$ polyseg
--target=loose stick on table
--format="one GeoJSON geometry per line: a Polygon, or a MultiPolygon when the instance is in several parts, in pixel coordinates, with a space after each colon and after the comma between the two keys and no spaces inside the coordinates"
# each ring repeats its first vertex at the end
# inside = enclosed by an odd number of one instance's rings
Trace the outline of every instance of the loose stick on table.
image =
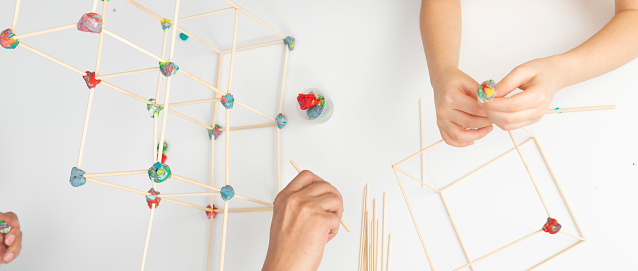
{"type": "Polygon", "coordinates": [[[548,216],[549,217],[551,217],[550,213],[544,200],[537,185],[525,160],[510,130],[508,133],[518,153],[520,158],[523,163],[530,178],[539,197],[548,216]]]}
{"type": "Polygon", "coordinates": [[[376,204],[376,198],[373,198],[373,205],[372,226],[372,233],[371,231],[372,237],[372,246],[373,248],[372,253],[373,257],[372,264],[372,270],[376,270],[376,258],[377,252],[376,254],[377,242],[377,233],[378,227],[376,215],[377,211],[376,204]]]}
{"type": "MultiPolygon", "coordinates": [[[[301,170],[296,163],[292,160],[290,160],[290,162],[297,171],[297,172],[301,172],[301,170]]],[[[340,221],[343,227],[349,232],[351,232],[351,230],[343,220],[342,218],[340,221]]]]}
{"type": "Polygon", "coordinates": [[[84,177],[102,177],[117,176],[134,175],[141,174],[145,174],[149,171],[147,170],[135,170],[131,171],[123,171],[117,172],[97,173],[88,173],[84,174],[84,177]]]}
{"type": "MultiPolygon", "coordinates": [[[[466,249],[461,239],[460,235],[452,217],[449,211],[449,209],[444,198],[442,193],[439,193],[440,196],[444,206],[446,212],[449,218],[460,244],[465,256],[468,263],[471,262],[471,261],[468,254],[466,249]]],[[[469,269],[474,270],[472,265],[471,264],[469,269]]]]}
{"type": "Polygon", "coordinates": [[[398,182],[409,212],[418,235],[431,270],[434,270],[429,254],[427,250],[421,234],[414,216],[410,205],[406,194],[401,182],[397,171],[395,166],[393,166],[394,172],[398,182]]]}
{"type": "Polygon", "coordinates": [[[394,168],[399,171],[408,177],[412,179],[417,182],[422,184],[422,186],[425,186],[433,190],[438,193],[440,193],[441,192],[437,189],[421,181],[415,177],[411,175],[397,167],[394,168]]]}
{"type": "Polygon", "coordinates": [[[212,99],[207,99],[190,101],[174,103],[169,104],[169,106],[173,107],[177,106],[190,105],[204,103],[218,102],[222,99],[218,98],[214,98],[212,99]]]}
{"type": "Polygon", "coordinates": [[[17,0],[16,2],[16,6],[15,6],[13,19],[11,29],[15,32],[16,30],[17,22],[20,8],[21,4],[21,0],[17,0]]]}
{"type": "Polygon", "coordinates": [[[536,265],[529,269],[527,270],[532,270],[537,268],[542,265],[555,258],[570,250],[580,244],[584,242],[585,241],[579,241],[571,246],[550,257],[542,262],[536,265]]]}
{"type": "Polygon", "coordinates": [[[150,68],[137,70],[125,72],[110,74],[97,76],[96,79],[106,79],[111,78],[124,76],[128,75],[132,75],[150,72],[158,71],[160,70],[156,67],[152,67],[154,68],[150,68]]]}
{"type": "MultiPolygon", "coordinates": [[[[455,184],[463,180],[477,172],[486,167],[505,156],[517,149],[513,148],[499,156],[487,163],[481,166],[473,171],[453,182],[441,189],[440,192],[442,192],[449,188],[455,184]]],[[[517,146],[521,147],[525,145],[530,142],[531,142],[532,138],[531,138],[517,146]]]]}
{"type": "MultiPolygon", "coordinates": [[[[423,111],[422,107],[423,107],[422,99],[419,99],[419,109],[420,129],[421,145],[421,149],[425,148],[424,132],[423,111]]],[[[425,152],[421,152],[421,180],[424,184],[425,182],[425,152]]]]}
{"type": "MultiPolygon", "coordinates": [[[[253,125],[242,126],[232,127],[230,130],[234,131],[237,130],[252,129],[257,128],[261,128],[277,126],[275,122],[269,122],[269,123],[253,125]]],[[[224,127],[219,129],[220,131],[224,131],[228,130],[224,127]]],[[[279,130],[278,128],[277,130],[279,130]]]]}
{"type": "MultiPolygon", "coordinates": [[[[283,43],[283,39],[277,39],[279,40],[275,40],[261,43],[239,47],[236,48],[236,51],[239,51],[251,49],[261,47],[277,44],[283,43]]],[[[230,53],[233,51],[231,50],[222,50],[224,51],[220,51],[224,54],[230,53]]],[[[287,48],[286,51],[288,51],[287,48]]]]}
{"type": "Polygon", "coordinates": [[[524,237],[512,242],[511,243],[491,252],[480,257],[471,262],[468,263],[454,270],[455,271],[461,270],[462,269],[468,266],[488,257],[505,249],[511,246],[527,239],[541,232],[542,232],[542,230],[538,230],[524,237]]]}
{"type": "Polygon", "coordinates": [[[387,263],[385,271],[390,271],[389,267],[390,265],[390,258],[391,244],[391,240],[392,234],[389,234],[388,238],[388,242],[387,259],[387,263]]]}
{"type": "Polygon", "coordinates": [[[607,110],[616,109],[616,105],[606,105],[604,106],[599,106],[583,107],[569,108],[565,108],[561,109],[561,108],[552,109],[548,109],[546,113],[547,114],[561,113],[578,112],[588,111],[607,110]]]}
{"type": "Polygon", "coordinates": [[[140,271],[144,271],[145,267],[145,263],[147,255],[151,232],[153,220],[156,207],[154,203],[151,208],[151,212],[148,225],[143,254],[140,271]]]}
{"type": "Polygon", "coordinates": [[[52,28],[28,33],[14,36],[15,39],[22,39],[41,35],[65,30],[74,28],[77,26],[77,22],[72,24],[66,25],[52,28]]]}
{"type": "Polygon", "coordinates": [[[51,61],[68,69],[76,73],[81,75],[85,75],[85,72],[82,71],[68,64],[50,56],[40,51],[33,48],[22,42],[20,42],[18,46],[19,46],[30,51],[43,57],[51,61]]]}
{"type": "Polygon", "coordinates": [[[200,18],[208,16],[225,12],[235,10],[235,8],[233,7],[231,8],[227,8],[209,12],[199,14],[181,18],[177,21],[181,22],[194,19],[200,18]]]}
{"type": "Polygon", "coordinates": [[[273,121],[273,122],[276,121],[275,118],[261,112],[239,101],[235,101],[235,104],[239,105],[262,116],[273,121]]]}
{"type": "Polygon", "coordinates": [[[364,247],[364,243],[365,221],[366,223],[365,215],[367,203],[367,196],[369,184],[368,183],[364,189],[364,201],[362,205],[362,215],[361,230],[360,249],[360,253],[359,270],[362,271],[363,267],[363,259],[364,247]]]}
{"type": "Polygon", "coordinates": [[[533,138],[535,142],[544,161],[557,188],[570,214],[580,235],[584,239],[586,238],[585,237],[581,228],[572,210],[570,205],[567,200],[559,183],[553,171],[537,138],[533,136],[533,138]]]}
{"type": "Polygon", "coordinates": [[[425,151],[430,148],[443,142],[443,139],[440,140],[427,147],[412,155],[393,165],[393,167],[397,166],[402,163],[425,151]]]}
{"type": "Polygon", "coordinates": [[[207,129],[211,130],[214,128],[212,127],[194,119],[176,111],[172,109],[168,108],[166,110],[170,113],[171,113],[182,118],[190,121],[207,129]]]}

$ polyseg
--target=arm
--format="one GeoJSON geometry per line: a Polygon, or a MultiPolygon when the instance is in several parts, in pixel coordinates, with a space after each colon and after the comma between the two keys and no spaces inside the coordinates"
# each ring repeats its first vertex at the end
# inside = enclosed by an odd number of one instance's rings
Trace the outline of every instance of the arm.
{"type": "Polygon", "coordinates": [[[302,171],[287,187],[278,194],[274,202],[273,215],[270,232],[270,240],[266,259],[262,271],[310,271],[317,270],[321,262],[325,245],[337,235],[343,211],[343,202],[340,193],[331,185],[309,171],[302,171]]]}
{"type": "Polygon", "coordinates": [[[565,87],[602,75],[615,69],[638,57],[638,1],[628,0],[616,0],[616,7],[615,16],[596,34],[579,46],[565,53],[541,59],[532,60],[517,67],[500,82],[497,86],[498,91],[497,98],[484,105],[485,111],[492,121],[500,127],[506,130],[516,129],[539,121],[544,115],[556,92],[565,87]],[[519,87],[524,92],[508,97],[503,97],[519,87]]]}
{"type": "Polygon", "coordinates": [[[458,69],[461,37],[461,11],[460,0],[422,0],[420,23],[423,44],[428,66],[431,84],[433,88],[437,118],[437,123],[442,137],[450,146],[463,147],[471,145],[477,140],[488,134],[492,129],[491,121],[487,118],[482,106],[477,102],[476,93],[479,84],[473,79],[458,69]]]}

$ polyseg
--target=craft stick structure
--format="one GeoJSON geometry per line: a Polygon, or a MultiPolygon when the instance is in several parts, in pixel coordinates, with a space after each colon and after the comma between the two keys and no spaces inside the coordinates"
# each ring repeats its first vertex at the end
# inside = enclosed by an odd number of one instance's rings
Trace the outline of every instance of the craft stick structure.
{"type": "MultiPolygon", "coordinates": [[[[422,147],[422,149],[397,163],[392,166],[400,189],[411,217],[429,266],[429,270],[435,270],[433,261],[430,256],[424,239],[421,233],[421,229],[418,224],[401,180],[400,173],[415,181],[425,187],[437,193],[440,197],[447,215],[451,223],[457,239],[467,262],[453,270],[461,270],[468,267],[474,271],[473,265],[480,261],[527,239],[544,232],[551,234],[559,233],[574,239],[575,243],[560,251],[528,269],[532,270],[542,265],[577,246],[586,240],[579,224],[571,208],[539,142],[538,138],[522,127],[522,130],[532,138],[518,144],[509,130],[508,133],[514,147],[492,160],[484,164],[462,177],[441,188],[437,188],[432,184],[427,183],[425,178],[426,174],[424,170],[425,161],[421,165],[422,178],[420,179],[411,175],[399,167],[403,163],[420,155],[422,156],[431,148],[443,142],[442,139],[429,146],[422,147]],[[547,221],[539,221],[539,225],[538,229],[508,244],[475,259],[471,259],[463,242],[463,238],[456,225],[453,218],[452,213],[446,202],[446,191],[453,186],[457,186],[465,179],[501,159],[516,150],[521,160],[532,183],[543,207],[547,215],[547,221]],[[520,148],[532,141],[535,143],[565,206],[573,222],[576,227],[577,233],[571,233],[561,229],[561,225],[558,222],[550,213],[550,207],[546,202],[539,188],[520,148]]],[[[574,112],[614,109],[614,105],[602,106],[558,109],[549,109],[547,113],[574,112]]],[[[424,136],[423,129],[421,129],[421,143],[424,136]]]]}
{"type": "MultiPolygon", "coordinates": [[[[108,30],[107,6],[109,1],[102,1],[101,15],[97,13],[99,0],[93,0],[90,12],[83,14],[78,14],[79,22],[24,34],[17,32],[16,27],[21,4],[21,0],[17,0],[11,28],[1,31],[0,44],[7,49],[22,48],[45,58],[83,77],[89,89],[88,99],[77,164],[72,170],[70,181],[74,187],[83,186],[86,181],[127,191],[145,196],[150,210],[148,226],[140,269],[144,270],[155,212],[161,200],[205,211],[210,220],[207,263],[207,270],[211,270],[211,256],[213,225],[213,219],[217,213],[223,211],[223,222],[219,270],[224,270],[226,237],[229,212],[241,212],[272,211],[273,204],[236,193],[230,184],[229,155],[230,132],[237,130],[276,127],[277,163],[277,191],[280,191],[280,130],[285,126],[286,120],[282,112],[283,95],[285,88],[287,63],[289,54],[294,48],[295,40],[282,34],[230,0],[224,0],[230,7],[187,17],[179,18],[180,0],[175,0],[174,13],[166,19],[132,0],[125,0],[134,8],[139,8],[160,24],[164,31],[161,54],[158,55],[108,30]],[[82,170],[83,157],[95,88],[105,86],[139,101],[151,114],[153,122],[153,165],[148,169],[101,173],[88,173],[82,170]],[[234,98],[232,92],[236,51],[247,50],[279,44],[285,52],[277,116],[270,116],[234,98]],[[166,148],[160,148],[158,143],[164,142],[167,126],[167,116],[170,113],[189,121],[209,131],[202,130],[202,137],[209,135],[211,142],[210,184],[187,178],[172,172],[169,166],[163,162],[163,155],[166,148]],[[60,31],[69,30],[77,27],[78,35],[95,35],[98,40],[96,65],[93,71],[86,71],[87,67],[77,68],[27,45],[23,39],[60,31]],[[176,38],[179,31],[212,50],[218,57],[216,83],[212,85],[188,72],[186,68],[173,63],[176,38]],[[179,26],[180,22],[218,14],[231,11],[235,14],[232,47],[225,50],[219,49],[205,42],[179,26]],[[100,73],[103,43],[105,34],[149,56],[148,65],[156,67],[104,75],[100,73]],[[171,76],[178,73],[188,77],[212,91],[211,99],[173,103],[169,100],[171,92],[171,76]],[[111,78],[157,71],[157,85],[155,97],[150,99],[145,98],[105,81],[111,78]],[[237,48],[237,36],[240,12],[273,32],[279,39],[237,48]],[[215,141],[221,132],[225,133],[226,152],[225,157],[225,186],[220,188],[213,186],[215,141]],[[110,183],[97,179],[101,177],[135,175],[146,175],[151,179],[152,187],[148,192],[110,183]],[[234,104],[245,108],[265,118],[267,122],[248,126],[231,127],[230,116],[234,104]],[[204,123],[172,109],[172,107],[193,105],[193,104],[213,103],[213,120],[209,123],[204,123]],[[208,189],[211,192],[201,193],[161,194],[158,190],[159,184],[170,179],[180,181],[208,189]],[[226,54],[230,54],[230,67],[227,91],[219,90],[222,65],[222,60],[226,54]],[[181,201],[174,198],[202,196],[210,198],[210,205],[204,207],[181,201]],[[264,206],[257,208],[230,208],[229,203],[234,197],[264,206]],[[218,102],[225,108],[226,127],[220,127],[216,122],[218,102]],[[219,209],[212,204],[214,196],[221,196],[224,201],[224,207],[219,209]],[[166,76],[166,85],[163,102],[159,103],[162,81],[166,76]],[[170,36],[170,50],[166,47],[170,36]],[[161,114],[161,124],[158,123],[161,114]]],[[[146,182],[146,176],[139,178],[146,182]]]]}

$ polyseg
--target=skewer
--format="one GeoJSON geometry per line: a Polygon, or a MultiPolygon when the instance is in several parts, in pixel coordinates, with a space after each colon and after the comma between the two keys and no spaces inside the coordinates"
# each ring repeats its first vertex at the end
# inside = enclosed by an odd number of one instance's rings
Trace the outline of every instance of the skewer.
{"type": "Polygon", "coordinates": [[[268,119],[274,121],[272,122],[276,121],[275,118],[261,112],[239,101],[235,101],[235,104],[239,105],[262,116],[268,119]]]}
{"type": "MultiPolygon", "coordinates": [[[[299,174],[301,171],[301,170],[296,163],[292,160],[290,160],[290,162],[299,174]]],[[[351,232],[351,230],[343,220],[342,218],[340,221],[342,226],[349,232],[351,232]]]]}
{"type": "MultiPolygon", "coordinates": [[[[261,43],[254,44],[236,48],[236,51],[240,51],[245,50],[262,47],[271,45],[283,43],[283,39],[279,39],[275,40],[261,43]]],[[[232,49],[228,49],[230,50],[225,50],[221,51],[221,53],[225,54],[233,52],[232,51],[232,49]]],[[[287,48],[286,51],[288,52],[287,48]]]]}
{"type": "Polygon", "coordinates": [[[211,130],[214,128],[203,123],[185,115],[174,110],[170,108],[166,108],[167,111],[173,114],[182,118],[190,121],[207,129],[211,130]]]}
{"type": "Polygon", "coordinates": [[[508,244],[500,248],[482,256],[454,270],[455,271],[461,270],[462,269],[477,262],[503,250],[509,247],[527,239],[541,232],[542,232],[542,230],[538,230],[526,236],[508,244]]]}
{"type": "Polygon", "coordinates": [[[137,70],[125,72],[111,74],[96,76],[96,79],[106,79],[111,78],[124,76],[128,75],[132,75],[150,72],[158,71],[158,68],[156,67],[152,67],[154,68],[150,68],[137,70]]]}
{"type": "Polygon", "coordinates": [[[222,51],[210,44],[201,39],[187,31],[182,28],[176,28],[180,31],[185,34],[190,38],[211,49],[217,53],[221,53],[222,51]]]}
{"type": "Polygon", "coordinates": [[[208,99],[189,101],[176,103],[172,103],[168,105],[172,107],[178,106],[189,105],[204,103],[218,102],[222,99],[218,98],[214,98],[212,99],[208,99]]]}
{"type": "Polygon", "coordinates": [[[422,184],[422,186],[425,186],[433,190],[438,193],[440,193],[441,192],[437,189],[421,181],[415,177],[411,175],[397,167],[394,168],[399,171],[408,177],[412,179],[417,182],[422,184]]]}
{"type": "MultiPolygon", "coordinates": [[[[425,130],[424,132],[423,111],[423,106],[422,99],[419,99],[419,110],[420,128],[421,148],[421,149],[425,148],[425,142],[424,138],[425,130]]],[[[425,182],[425,152],[421,152],[421,180],[424,184],[425,182]]],[[[424,186],[422,183],[422,187],[424,186]]]]}
{"type": "Polygon", "coordinates": [[[277,147],[276,145],[277,150],[276,157],[277,177],[277,192],[279,193],[281,190],[281,135],[280,137],[281,132],[280,129],[276,129],[276,141],[277,147]]]}
{"type": "Polygon", "coordinates": [[[21,0],[17,0],[16,2],[16,6],[15,6],[13,19],[11,29],[15,32],[16,30],[17,22],[20,8],[21,4],[21,0]]]}
{"type": "MultiPolygon", "coordinates": [[[[271,127],[276,126],[276,123],[272,122],[269,122],[269,123],[253,125],[241,126],[233,127],[229,130],[235,131],[236,130],[242,130],[249,129],[260,128],[271,127]]],[[[220,131],[224,131],[228,130],[224,127],[219,129],[220,131]]],[[[278,131],[280,130],[278,129],[277,129],[278,131]]]]}
{"type": "Polygon", "coordinates": [[[239,11],[237,8],[235,11],[235,16],[234,29],[232,45],[231,57],[230,66],[229,76],[228,87],[227,93],[231,93],[232,88],[233,78],[235,59],[236,52],[237,38],[238,25],[239,15],[239,11]]]}
{"type": "Polygon", "coordinates": [[[228,202],[224,200],[224,215],[223,219],[222,238],[221,250],[220,261],[220,271],[224,270],[225,251],[226,243],[226,238],[228,219],[228,202]]]}
{"type": "Polygon", "coordinates": [[[432,147],[437,145],[444,141],[443,140],[443,139],[440,140],[427,147],[412,155],[393,165],[393,167],[395,167],[408,160],[432,147]]]}
{"type": "MultiPolygon", "coordinates": [[[[188,72],[182,68],[179,69],[178,72],[189,77],[195,81],[212,90],[221,95],[225,95],[226,93],[222,91],[208,83],[197,77],[188,72]]],[[[237,103],[237,102],[238,101],[234,102],[237,103]]]]}
{"type": "Polygon", "coordinates": [[[387,194],[385,191],[383,194],[383,215],[382,232],[381,259],[381,271],[385,270],[385,257],[384,259],[385,251],[385,246],[386,226],[387,206],[387,194]]]}
{"type": "Polygon", "coordinates": [[[562,109],[558,108],[554,109],[548,109],[546,113],[547,114],[561,113],[578,112],[590,111],[607,110],[616,109],[616,105],[607,105],[603,106],[594,106],[586,107],[566,108],[562,109]]]}
{"type": "Polygon", "coordinates": [[[40,51],[33,48],[22,42],[21,41],[18,45],[18,46],[28,50],[43,57],[76,73],[80,75],[85,75],[85,72],[82,71],[68,64],[50,56],[40,51]]]}
{"type": "Polygon", "coordinates": [[[387,262],[386,271],[390,271],[389,267],[390,265],[390,256],[391,246],[392,234],[389,234],[388,241],[388,245],[387,258],[387,262]]]}
{"type": "MultiPolygon", "coordinates": [[[[211,259],[212,249],[213,227],[213,220],[210,220],[209,225],[209,238],[208,242],[207,265],[206,271],[211,270],[211,259]]],[[[210,185],[213,186],[214,184],[215,146],[215,141],[214,136],[211,140],[211,155],[210,178],[210,185]]],[[[219,88],[220,81],[221,75],[221,68],[222,64],[223,56],[222,54],[218,54],[218,65],[216,83],[216,88],[219,88]]],[[[216,122],[217,112],[218,103],[214,103],[213,108],[213,114],[211,127],[215,127],[216,122]]],[[[210,206],[213,206],[213,197],[211,196],[209,200],[210,206]]],[[[214,96],[215,100],[218,96],[218,93],[214,92],[214,96]]],[[[209,191],[214,191],[213,189],[209,191]]]]}
{"type": "Polygon", "coordinates": [[[143,102],[147,104],[152,103],[146,99],[145,99],[142,97],[134,94],[121,88],[111,84],[105,81],[102,81],[101,84],[102,85],[109,87],[124,94],[143,102]]]}
{"type": "Polygon", "coordinates": [[[283,98],[284,94],[286,80],[287,68],[288,58],[289,54],[289,50],[285,49],[284,64],[282,76],[282,81],[281,86],[279,103],[278,112],[281,113],[282,113],[283,102],[283,98]]]}
{"type": "MultiPolygon", "coordinates": [[[[471,262],[469,255],[461,239],[460,235],[452,217],[449,211],[449,209],[444,198],[442,193],[439,193],[440,197],[442,201],[446,212],[449,218],[454,230],[458,240],[464,253],[464,255],[468,263],[471,262]]],[[[472,265],[469,266],[471,270],[474,270],[472,265]]]]}
{"type": "Polygon", "coordinates": [[[577,246],[584,242],[585,241],[580,241],[569,247],[554,255],[540,263],[536,265],[529,269],[527,270],[531,270],[535,269],[540,266],[555,258],[577,246]]]}
{"type": "MultiPolygon", "coordinates": [[[[151,52],[132,42],[110,31],[106,29],[102,29],[102,33],[104,33],[126,44],[156,60],[162,62],[167,62],[164,59],[156,55],[151,52]]],[[[171,50],[173,49],[172,47],[171,50]]]]}
{"type": "Polygon", "coordinates": [[[523,163],[530,178],[539,197],[543,206],[544,207],[548,217],[551,217],[550,213],[544,200],[537,185],[525,160],[510,130],[508,133],[518,153],[520,158],[523,163]]]}
{"type": "Polygon", "coordinates": [[[235,10],[234,6],[233,8],[227,8],[209,12],[199,14],[181,18],[177,21],[181,22],[194,19],[200,18],[208,16],[225,12],[235,10]]]}
{"type": "Polygon", "coordinates": [[[98,173],[88,173],[84,174],[84,177],[104,177],[117,176],[134,175],[141,174],[145,174],[149,171],[147,170],[136,170],[132,171],[122,171],[118,172],[98,173]]]}
{"type": "MultiPolygon", "coordinates": [[[[28,38],[45,34],[52,33],[69,29],[74,29],[77,25],[77,23],[73,23],[75,24],[71,24],[52,28],[28,33],[19,35],[15,35],[13,38],[17,39],[21,39],[28,38]]],[[[15,28],[11,30],[15,31],[15,28]]]]}
{"type": "Polygon", "coordinates": [[[145,261],[146,261],[151,232],[154,215],[156,207],[154,203],[151,208],[151,211],[148,225],[144,249],[140,271],[144,271],[145,267],[145,261]]]}
{"type": "Polygon", "coordinates": [[[366,220],[365,218],[367,195],[369,184],[364,188],[364,201],[362,205],[362,215],[361,230],[360,247],[360,251],[359,260],[360,258],[359,265],[359,271],[363,271],[363,263],[364,243],[364,234],[365,230],[364,229],[366,220]]]}

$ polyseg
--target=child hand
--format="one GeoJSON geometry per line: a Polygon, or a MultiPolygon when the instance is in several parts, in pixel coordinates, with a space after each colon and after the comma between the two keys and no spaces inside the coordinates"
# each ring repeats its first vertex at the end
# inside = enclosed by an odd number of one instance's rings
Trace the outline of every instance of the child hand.
{"type": "Polygon", "coordinates": [[[5,213],[0,213],[0,220],[6,223],[11,226],[11,230],[6,234],[0,233],[0,264],[7,264],[14,260],[20,253],[21,249],[22,234],[18,220],[17,216],[11,212],[5,213]]]}
{"type": "Polygon", "coordinates": [[[437,117],[437,123],[443,140],[449,145],[457,147],[465,147],[473,144],[475,140],[482,138],[492,131],[493,128],[491,120],[487,118],[482,106],[477,100],[476,93],[480,84],[460,70],[455,68],[448,71],[441,73],[441,76],[432,81],[437,117]]]}
{"type": "Polygon", "coordinates": [[[546,113],[556,92],[562,88],[560,67],[553,57],[548,58],[537,59],[523,64],[515,68],[497,84],[497,95],[493,100],[484,104],[484,108],[485,112],[491,121],[504,130],[513,130],[538,122],[546,113]],[[503,97],[519,87],[524,91],[510,97],[503,97]]]}

